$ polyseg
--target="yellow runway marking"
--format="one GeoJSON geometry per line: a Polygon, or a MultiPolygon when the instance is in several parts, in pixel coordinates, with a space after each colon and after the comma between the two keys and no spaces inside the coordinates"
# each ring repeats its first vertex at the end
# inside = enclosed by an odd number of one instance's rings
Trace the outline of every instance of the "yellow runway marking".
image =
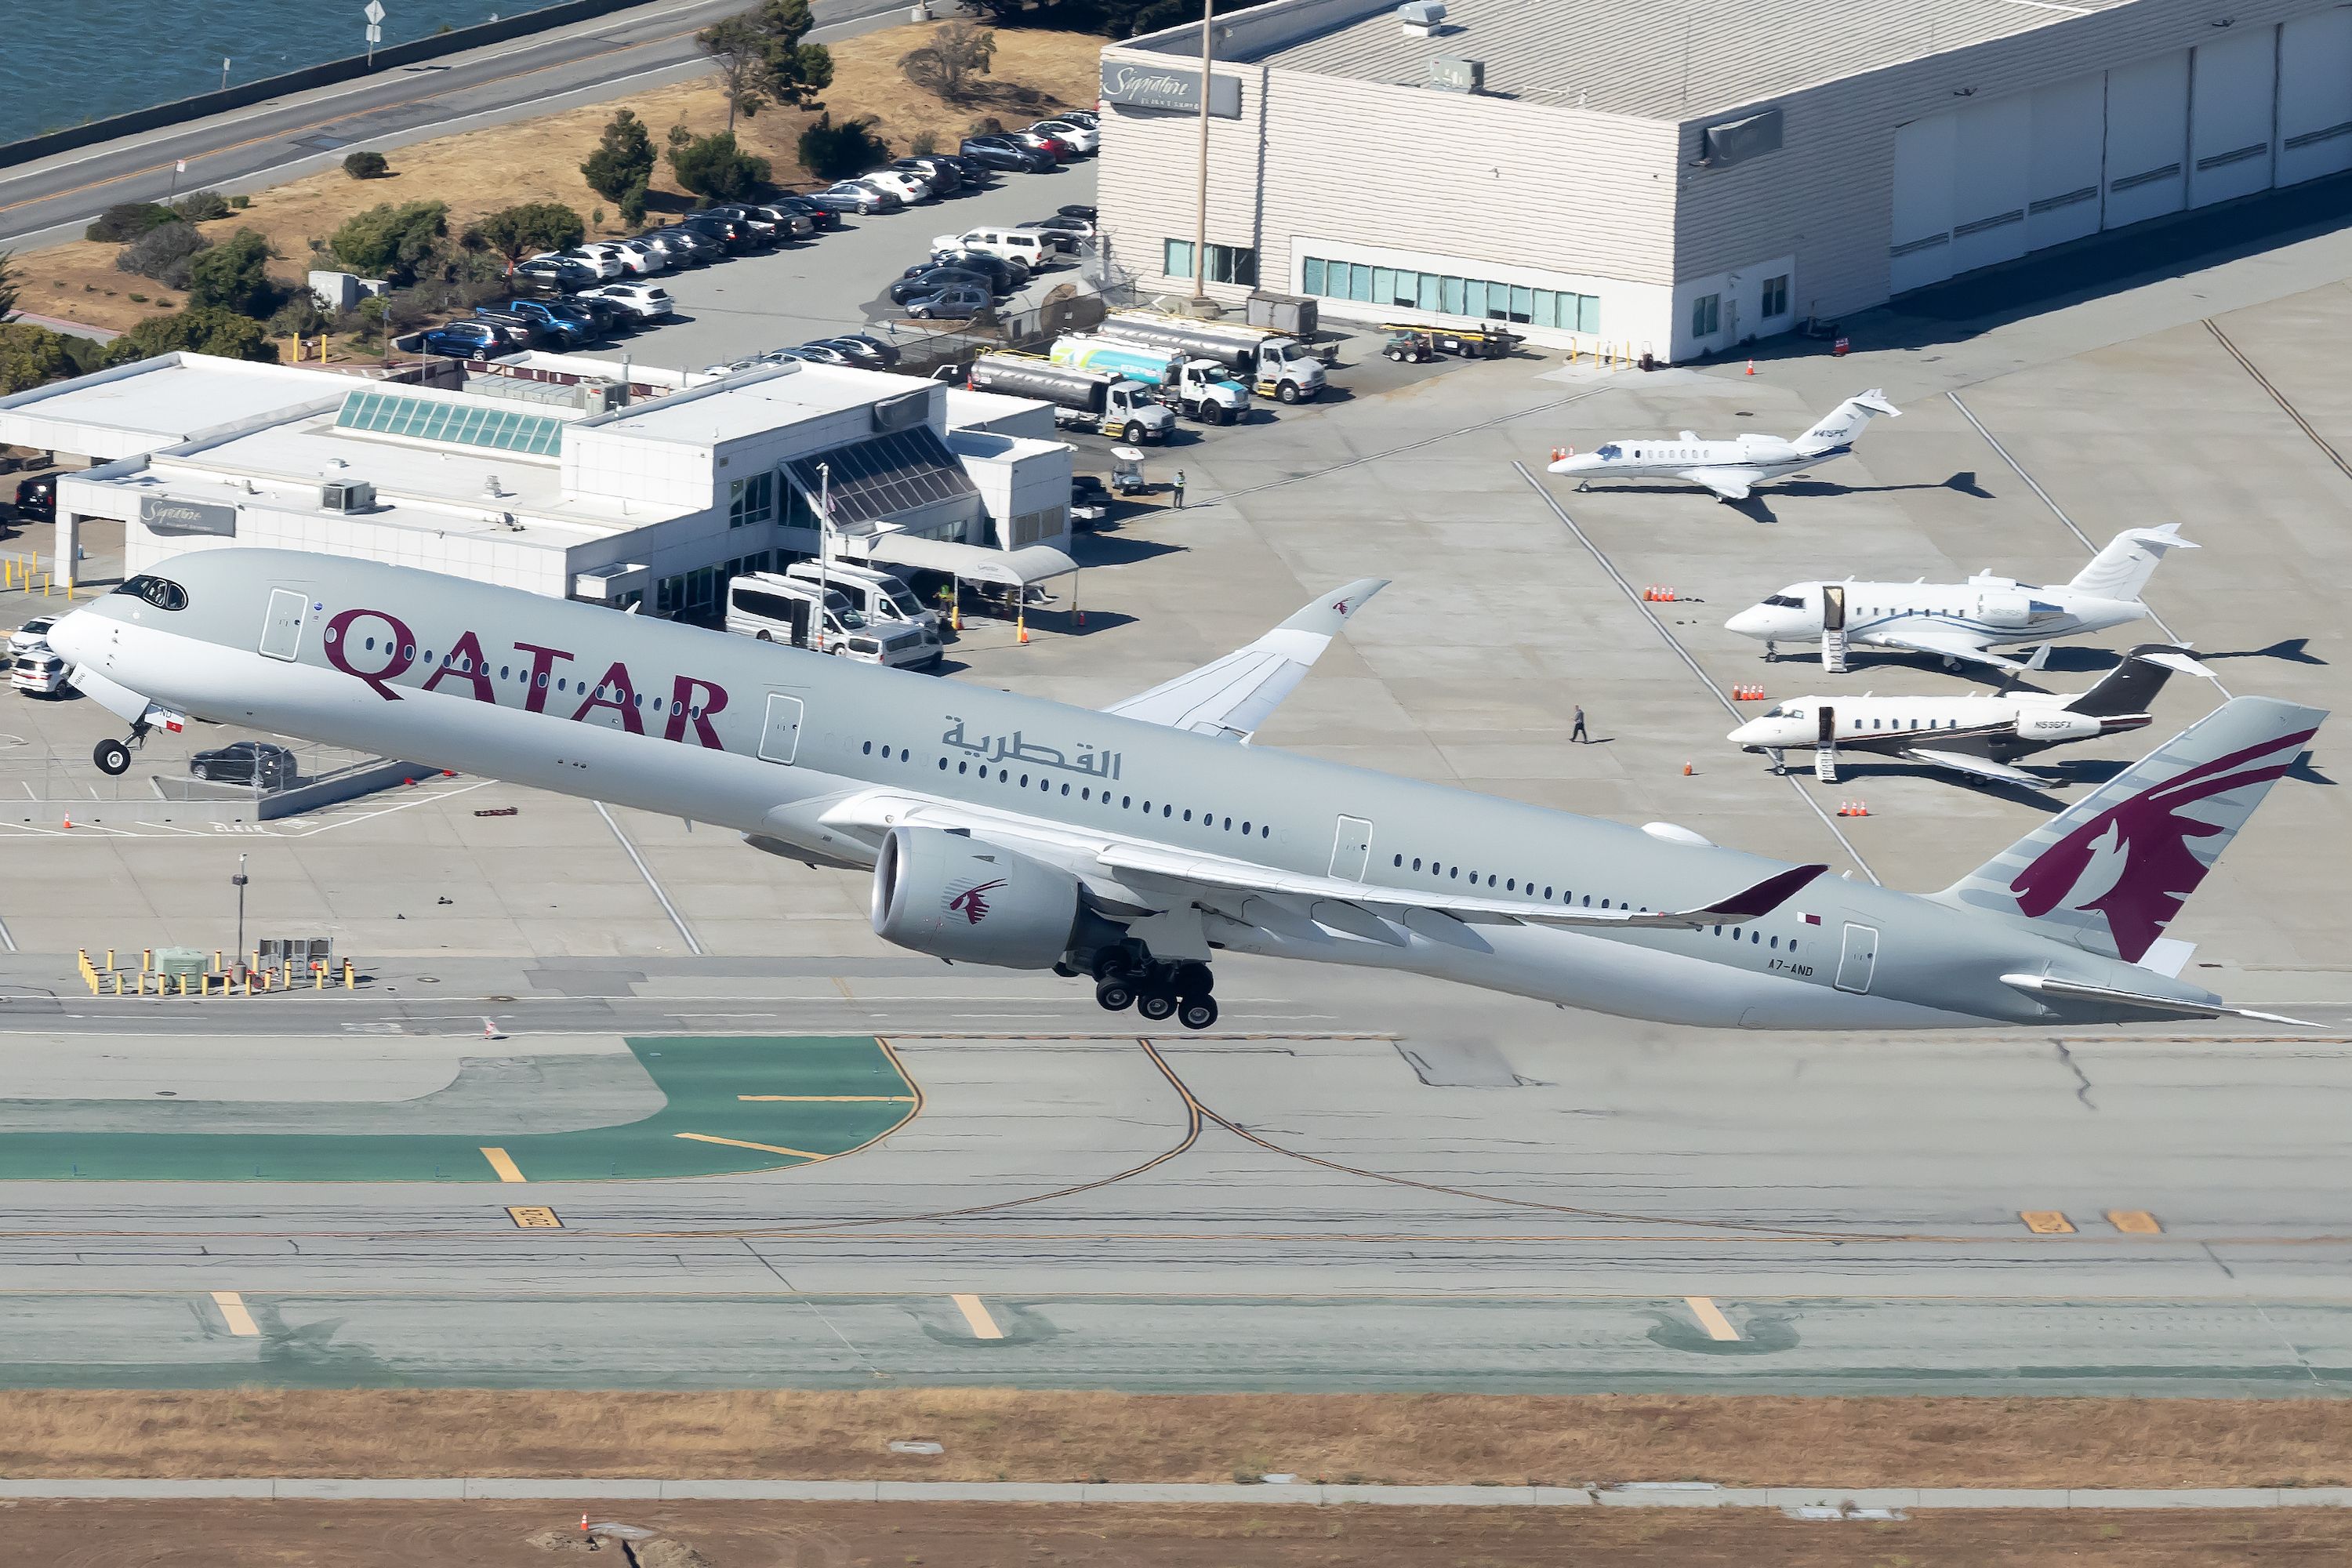
{"type": "Polygon", "coordinates": [[[2021,1211],[2019,1215],[2031,1232],[2041,1235],[2074,1234],[2075,1227],[2062,1211],[2021,1211]]]}
{"type": "Polygon", "coordinates": [[[526,1179],[516,1164],[503,1148],[485,1146],[479,1150],[503,1183],[515,1184],[524,1183],[526,1179]]]}
{"type": "Polygon", "coordinates": [[[2106,1212],[2105,1218],[2120,1232],[2136,1235],[2155,1235],[2163,1233],[2161,1226],[2148,1211],[2111,1210],[2106,1212]]]}
{"type": "Polygon", "coordinates": [[[847,1095],[831,1096],[811,1095],[765,1095],[745,1094],[738,1096],[739,1101],[755,1102],[825,1103],[915,1103],[915,1096],[880,1095],[847,1095]]]}
{"type": "Polygon", "coordinates": [[[508,1206],[507,1210],[513,1224],[520,1228],[563,1228],[556,1211],[550,1206],[508,1206]]]}
{"type": "Polygon", "coordinates": [[[1739,1340],[1739,1334],[1710,1298],[1703,1296],[1689,1296],[1685,1300],[1695,1316],[1712,1340],[1719,1342],[1734,1342],[1739,1340]]]}
{"type": "Polygon", "coordinates": [[[979,1296],[972,1294],[953,1294],[950,1299],[962,1314],[976,1339],[992,1341],[1004,1339],[1003,1332],[994,1321],[979,1296]]]}
{"type": "Polygon", "coordinates": [[[814,1162],[830,1158],[825,1154],[792,1148],[694,1132],[680,1132],[674,1135],[681,1139],[798,1157],[814,1162]]]}
{"type": "Polygon", "coordinates": [[[237,1291],[216,1291],[212,1293],[212,1300],[221,1312],[230,1332],[237,1337],[257,1337],[259,1329],[237,1291]]]}

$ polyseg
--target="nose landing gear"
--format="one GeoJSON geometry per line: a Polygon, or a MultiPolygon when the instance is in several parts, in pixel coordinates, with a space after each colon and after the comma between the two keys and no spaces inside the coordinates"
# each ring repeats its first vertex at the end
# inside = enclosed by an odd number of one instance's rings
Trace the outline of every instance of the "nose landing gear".
{"type": "Polygon", "coordinates": [[[1146,1021],[1163,1022],[1174,1016],[1186,1030],[1202,1030],[1214,1026],[1220,1014],[1212,994],[1214,979],[1207,964],[1195,962],[1170,963],[1144,958],[1139,964],[1125,952],[1110,952],[1097,959],[1097,1000],[1106,1010],[1119,1011],[1132,1005],[1146,1021]]]}
{"type": "Polygon", "coordinates": [[[135,723],[127,742],[110,739],[99,742],[93,751],[93,762],[100,772],[110,776],[119,776],[127,772],[131,761],[131,747],[142,745],[150,728],[145,722],[135,723]]]}

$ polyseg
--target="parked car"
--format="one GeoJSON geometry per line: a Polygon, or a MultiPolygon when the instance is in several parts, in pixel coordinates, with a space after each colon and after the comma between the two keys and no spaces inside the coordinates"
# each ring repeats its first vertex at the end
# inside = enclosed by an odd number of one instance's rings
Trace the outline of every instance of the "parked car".
{"type": "Polygon", "coordinates": [[[590,254],[585,248],[574,248],[560,252],[544,252],[526,258],[526,262],[565,261],[593,272],[599,279],[608,279],[620,278],[625,269],[617,257],[590,254]]]}
{"type": "Polygon", "coordinates": [[[1057,213],[1023,226],[1034,229],[1069,234],[1076,238],[1091,240],[1098,237],[1098,228],[1092,219],[1063,212],[1057,213]]]}
{"type": "Polygon", "coordinates": [[[29,619],[9,635],[9,653],[12,658],[21,656],[37,648],[47,648],[47,637],[58,617],[42,615],[29,619]]]}
{"type": "Polygon", "coordinates": [[[551,301],[548,307],[558,318],[577,323],[592,340],[609,336],[625,321],[633,321],[634,318],[626,317],[610,301],[593,290],[584,290],[565,300],[551,301]]]}
{"type": "Polygon", "coordinates": [[[964,182],[960,172],[944,159],[931,154],[915,154],[895,160],[889,168],[921,178],[929,185],[935,195],[942,197],[956,194],[963,188],[964,182]]]}
{"type": "Polygon", "coordinates": [[[1057,114],[1055,118],[1082,126],[1087,129],[1099,131],[1099,115],[1092,110],[1069,110],[1057,114]]]}
{"type": "Polygon", "coordinates": [[[960,153],[931,154],[954,168],[962,178],[967,189],[978,189],[993,184],[999,172],[980,160],[960,153]]]}
{"type": "Polygon", "coordinates": [[[977,272],[991,279],[998,292],[1010,294],[1025,285],[1032,275],[1024,262],[979,250],[956,247],[938,250],[933,253],[929,265],[949,267],[977,272]]]}
{"type": "Polygon", "coordinates": [[[294,783],[299,774],[298,759],[289,749],[268,742],[245,741],[195,753],[189,761],[190,774],[199,781],[250,784],[257,781],[266,787],[280,787],[294,783]]]}
{"type": "Polygon", "coordinates": [[[816,232],[839,227],[839,214],[819,205],[803,195],[785,195],[774,197],[770,205],[807,216],[816,232]]]}
{"type": "Polygon", "coordinates": [[[521,321],[534,325],[547,340],[561,347],[581,347],[597,335],[593,321],[583,320],[561,310],[553,304],[541,300],[518,298],[490,302],[477,308],[476,318],[492,321],[521,321]]]}
{"type": "MultiPolygon", "coordinates": [[[[777,363],[788,361],[811,363],[830,363],[801,348],[783,348],[765,352],[747,363],[777,363]]],[[[737,369],[745,367],[738,364],[737,369]]]]}
{"type": "Polygon", "coordinates": [[[421,352],[426,354],[480,362],[511,352],[507,336],[487,321],[460,321],[427,329],[422,334],[421,352]]]}
{"type": "Polygon", "coordinates": [[[1043,153],[1052,157],[1056,166],[1075,157],[1077,151],[1073,143],[1041,132],[1024,130],[1005,133],[1006,137],[1016,144],[1043,153]]]}
{"type": "Polygon", "coordinates": [[[943,250],[970,249],[1017,260],[1033,272],[1042,269],[1053,243],[1038,231],[1018,226],[981,226],[959,234],[934,237],[931,247],[935,255],[943,250]]]}
{"type": "Polygon", "coordinates": [[[551,257],[527,261],[516,267],[510,275],[510,281],[520,286],[530,286],[543,291],[567,293],[595,285],[604,279],[597,269],[567,258],[551,257]]]}
{"type": "Polygon", "coordinates": [[[588,242],[565,253],[600,265],[609,262],[621,268],[615,276],[641,275],[654,266],[650,258],[622,242],[588,242]]]}
{"type": "Polygon", "coordinates": [[[15,656],[11,661],[11,684],[19,691],[29,696],[55,697],[62,694],[67,685],[68,666],[63,658],[44,644],[28,652],[15,656]]]}
{"type": "Polygon", "coordinates": [[[1081,155],[1095,153],[1100,148],[1100,134],[1097,129],[1082,125],[1071,120],[1056,117],[1034,123],[1029,130],[1068,143],[1081,155]]]}
{"type": "Polygon", "coordinates": [[[834,211],[870,215],[901,210],[908,204],[898,194],[865,179],[841,181],[807,198],[831,206],[834,211]]]}
{"type": "Polygon", "coordinates": [[[814,363],[860,368],[854,358],[833,345],[821,342],[813,342],[786,352],[793,357],[814,363]]]}
{"type": "Polygon", "coordinates": [[[901,359],[900,351],[894,346],[864,333],[815,340],[809,348],[824,347],[838,351],[861,367],[886,370],[896,366],[901,359]]]}
{"type": "Polygon", "coordinates": [[[781,216],[771,216],[765,209],[742,203],[730,203],[714,206],[688,216],[689,223],[696,218],[724,218],[748,230],[756,242],[772,243],[785,237],[789,229],[789,219],[781,216]]]}
{"type": "Polygon", "coordinates": [[[14,506],[15,515],[18,521],[55,521],[56,475],[47,473],[19,480],[16,488],[14,506]]]}
{"type": "Polygon", "coordinates": [[[781,203],[745,204],[751,212],[766,217],[779,225],[779,237],[796,240],[813,237],[817,226],[813,216],[794,206],[788,206],[781,203]]]}
{"type": "Polygon", "coordinates": [[[682,221],[682,226],[715,242],[725,252],[731,255],[752,248],[761,239],[749,226],[712,213],[688,214],[682,221]]]}
{"type": "Polygon", "coordinates": [[[636,258],[637,265],[630,268],[631,274],[637,276],[654,276],[665,271],[677,264],[677,259],[648,236],[641,236],[614,243],[619,249],[636,258]]]}
{"type": "Polygon", "coordinates": [[[707,265],[725,258],[726,247],[710,234],[677,223],[656,232],[666,244],[683,249],[693,264],[707,265]]]}
{"type": "Polygon", "coordinates": [[[970,157],[992,169],[1024,172],[1045,172],[1054,167],[1056,162],[1050,153],[1018,143],[1004,135],[991,135],[963,138],[959,146],[959,155],[970,157]]]}
{"type": "Polygon", "coordinates": [[[1092,205],[1079,204],[1066,204],[1056,208],[1058,216],[1080,218],[1091,224],[1098,223],[1099,216],[1097,208],[1092,205]]]}
{"type": "Polygon", "coordinates": [[[1107,519],[1111,497],[1103,480],[1097,474],[1074,474],[1071,484],[1070,514],[1073,527],[1091,531],[1107,519]]]}
{"type": "Polygon", "coordinates": [[[979,273],[947,268],[929,268],[919,273],[895,280],[887,291],[892,304],[905,306],[920,298],[935,295],[949,288],[966,287],[976,289],[994,299],[994,291],[988,278],[979,273]]]}
{"type": "Polygon", "coordinates": [[[980,282],[948,282],[927,292],[914,294],[902,302],[908,315],[917,319],[944,318],[968,321],[990,309],[994,301],[993,293],[980,282]]]}
{"type": "Polygon", "coordinates": [[[602,286],[573,296],[574,302],[584,304],[600,300],[624,317],[642,321],[661,320],[674,314],[675,300],[663,287],[650,283],[623,282],[602,286]]]}
{"type": "Polygon", "coordinates": [[[891,192],[909,205],[937,199],[938,193],[929,180],[917,174],[894,166],[869,172],[860,177],[861,181],[891,192]]]}

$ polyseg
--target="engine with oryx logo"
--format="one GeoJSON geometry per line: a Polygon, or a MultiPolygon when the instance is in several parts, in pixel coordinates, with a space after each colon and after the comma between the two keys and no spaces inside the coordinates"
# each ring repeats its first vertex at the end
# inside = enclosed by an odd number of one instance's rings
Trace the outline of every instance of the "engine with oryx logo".
{"type": "Polygon", "coordinates": [[[1118,932],[1087,909],[1078,881],[1067,872],[967,836],[935,828],[900,826],[891,830],[879,847],[874,876],[870,921],[877,934],[898,945],[952,961],[1030,969],[1051,968],[1076,946],[1118,940],[1118,932]]]}

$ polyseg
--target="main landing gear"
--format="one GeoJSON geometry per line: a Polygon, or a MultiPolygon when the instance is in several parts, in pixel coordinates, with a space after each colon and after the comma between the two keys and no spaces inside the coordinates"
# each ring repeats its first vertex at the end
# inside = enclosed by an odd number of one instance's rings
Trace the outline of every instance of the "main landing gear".
{"type": "Polygon", "coordinates": [[[1214,1026],[1220,1014],[1212,994],[1213,980],[1209,965],[1196,962],[1168,963],[1143,957],[1140,961],[1122,949],[1102,952],[1094,965],[1097,1002],[1107,1010],[1119,1011],[1132,1005],[1146,1021],[1162,1022],[1173,1017],[1187,1030],[1202,1030],[1214,1026]]]}

